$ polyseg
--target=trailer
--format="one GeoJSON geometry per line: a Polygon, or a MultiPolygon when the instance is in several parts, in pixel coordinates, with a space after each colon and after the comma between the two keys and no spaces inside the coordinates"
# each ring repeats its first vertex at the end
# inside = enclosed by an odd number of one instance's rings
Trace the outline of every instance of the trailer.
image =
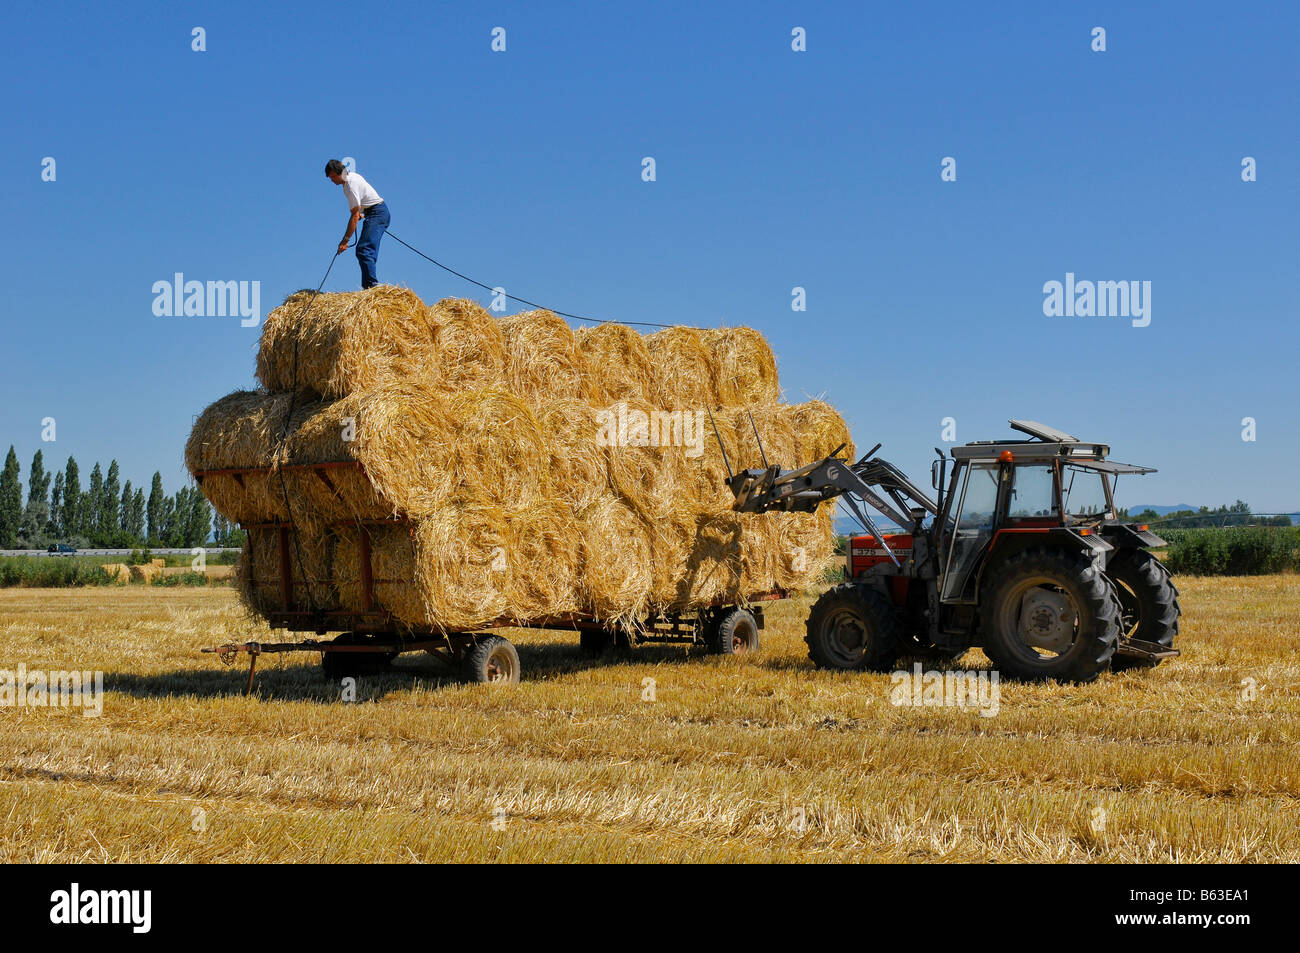
{"type": "MultiPolygon", "coordinates": [[[[469,631],[450,631],[435,626],[407,624],[385,608],[376,594],[376,583],[399,581],[375,578],[371,542],[372,528],[411,525],[409,519],[354,519],[332,521],[331,526],[355,528],[358,532],[358,574],[361,590],[361,609],[327,610],[301,604],[293,573],[293,522],[241,523],[243,529],[275,531],[279,608],[263,613],[271,628],[317,635],[294,642],[229,643],[203,648],[202,653],[215,654],[230,665],[243,653],[250,659],[246,694],[252,690],[258,658],[265,653],[319,652],[324,676],[332,680],[380,670],[403,652],[424,652],[436,658],[467,682],[517,683],[522,667],[515,646],[498,630],[513,628],[577,631],[582,651],[596,657],[616,647],[630,648],[642,643],[675,643],[699,646],[714,654],[751,654],[759,650],[759,633],[764,627],[764,603],[789,597],[781,588],[753,594],[739,602],[721,601],[678,611],[652,613],[631,626],[617,626],[588,614],[573,613],[534,619],[501,618],[469,631]],[[318,638],[333,633],[333,639],[318,638]]],[[[285,468],[310,470],[333,491],[329,470],[360,465],[349,463],[295,464],[285,468]]],[[[246,475],[267,472],[268,468],[250,467],[202,471],[195,474],[200,485],[206,476],[230,476],[240,481],[246,475]]],[[[242,558],[252,561],[251,538],[242,558]]]]}

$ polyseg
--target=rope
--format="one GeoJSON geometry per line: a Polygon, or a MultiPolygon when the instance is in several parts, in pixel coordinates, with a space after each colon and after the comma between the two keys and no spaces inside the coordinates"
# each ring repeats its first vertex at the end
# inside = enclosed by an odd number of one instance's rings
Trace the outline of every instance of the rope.
{"type": "MultiPolygon", "coordinates": [[[[506,298],[536,309],[550,310],[554,314],[575,320],[598,324],[605,323],[619,323],[631,325],[665,328],[680,326],[650,322],[624,321],[620,322],[613,319],[598,319],[576,315],[545,306],[523,298],[503,293],[506,298]]],[[[496,295],[496,289],[459,272],[445,265],[406,242],[390,231],[386,231],[386,235],[436,266],[453,275],[496,295]]],[[[704,330],[703,328],[693,327],[694,330],[704,330]]]]}

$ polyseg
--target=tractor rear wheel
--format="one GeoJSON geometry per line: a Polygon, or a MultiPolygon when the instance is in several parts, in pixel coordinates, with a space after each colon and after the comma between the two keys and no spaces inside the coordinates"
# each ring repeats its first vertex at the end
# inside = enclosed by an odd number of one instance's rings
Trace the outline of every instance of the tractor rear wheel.
{"type": "Polygon", "coordinates": [[[902,635],[900,620],[894,606],[877,590],[851,583],[842,583],[825,592],[813,606],[808,619],[806,640],[811,658],[818,667],[841,670],[888,671],[900,655],[902,635]]]}
{"type": "Polygon", "coordinates": [[[1109,666],[1120,635],[1120,606],[1103,574],[1087,559],[1071,551],[1033,549],[1016,555],[990,569],[981,598],[981,631],[984,651],[999,669],[1011,677],[1029,680],[1055,679],[1059,681],[1090,682],[1109,666]]]}
{"type": "Polygon", "coordinates": [[[511,642],[503,637],[495,635],[481,636],[466,649],[462,664],[462,674],[465,681],[474,683],[515,684],[519,682],[521,666],[517,651],[511,642]]]}
{"type": "MultiPolygon", "coordinates": [[[[1136,639],[1172,649],[1179,627],[1180,609],[1177,590],[1168,571],[1151,552],[1141,549],[1126,549],[1115,555],[1107,568],[1107,574],[1115,583],[1121,607],[1122,621],[1121,642],[1127,639],[1136,639]]],[[[1160,660],[1117,655],[1111,660],[1112,671],[1136,668],[1149,668],[1159,664],[1160,660]]]]}

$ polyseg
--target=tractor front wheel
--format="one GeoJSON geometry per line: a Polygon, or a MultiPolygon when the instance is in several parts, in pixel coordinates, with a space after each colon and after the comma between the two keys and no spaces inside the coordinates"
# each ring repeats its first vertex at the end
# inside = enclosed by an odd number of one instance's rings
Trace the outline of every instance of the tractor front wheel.
{"type": "Polygon", "coordinates": [[[902,636],[900,621],[893,605],[876,590],[851,583],[842,583],[825,592],[813,606],[808,619],[806,641],[811,659],[820,668],[846,670],[888,671],[900,655],[902,636]]]}
{"type": "Polygon", "coordinates": [[[1091,561],[1072,551],[1027,550],[990,569],[981,597],[981,631],[984,651],[1005,675],[1026,680],[1053,679],[1080,683],[1092,681],[1109,666],[1120,636],[1120,606],[1105,578],[1091,561]]]}

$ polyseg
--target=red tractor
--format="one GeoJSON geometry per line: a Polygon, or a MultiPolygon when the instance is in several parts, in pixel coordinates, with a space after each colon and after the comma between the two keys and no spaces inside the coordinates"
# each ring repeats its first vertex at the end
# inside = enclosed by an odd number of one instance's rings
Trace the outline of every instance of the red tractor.
{"type": "Polygon", "coordinates": [[[1112,484],[1119,475],[1154,472],[1149,468],[1108,461],[1109,448],[1032,421],[1011,421],[1028,439],[972,442],[952,449],[953,471],[948,480],[943,452],[932,465],[933,499],[889,462],[873,457],[878,445],[852,465],[836,456],[842,447],[822,460],[791,471],[775,466],[738,472],[727,480],[741,512],[811,511],[826,501],[843,496],[867,532],[849,539],[845,581],[823,594],[810,611],[806,638],[811,658],[822,668],[888,671],[903,657],[954,659],[973,646],[981,647],[1001,672],[1015,678],[1088,682],[1104,671],[1150,666],[1180,653],[1173,647],[1181,612],[1171,575],[1149,550],[1166,544],[1147,527],[1118,520],[1112,484]],[[868,504],[904,529],[882,534],[860,504],[868,504]]]}

